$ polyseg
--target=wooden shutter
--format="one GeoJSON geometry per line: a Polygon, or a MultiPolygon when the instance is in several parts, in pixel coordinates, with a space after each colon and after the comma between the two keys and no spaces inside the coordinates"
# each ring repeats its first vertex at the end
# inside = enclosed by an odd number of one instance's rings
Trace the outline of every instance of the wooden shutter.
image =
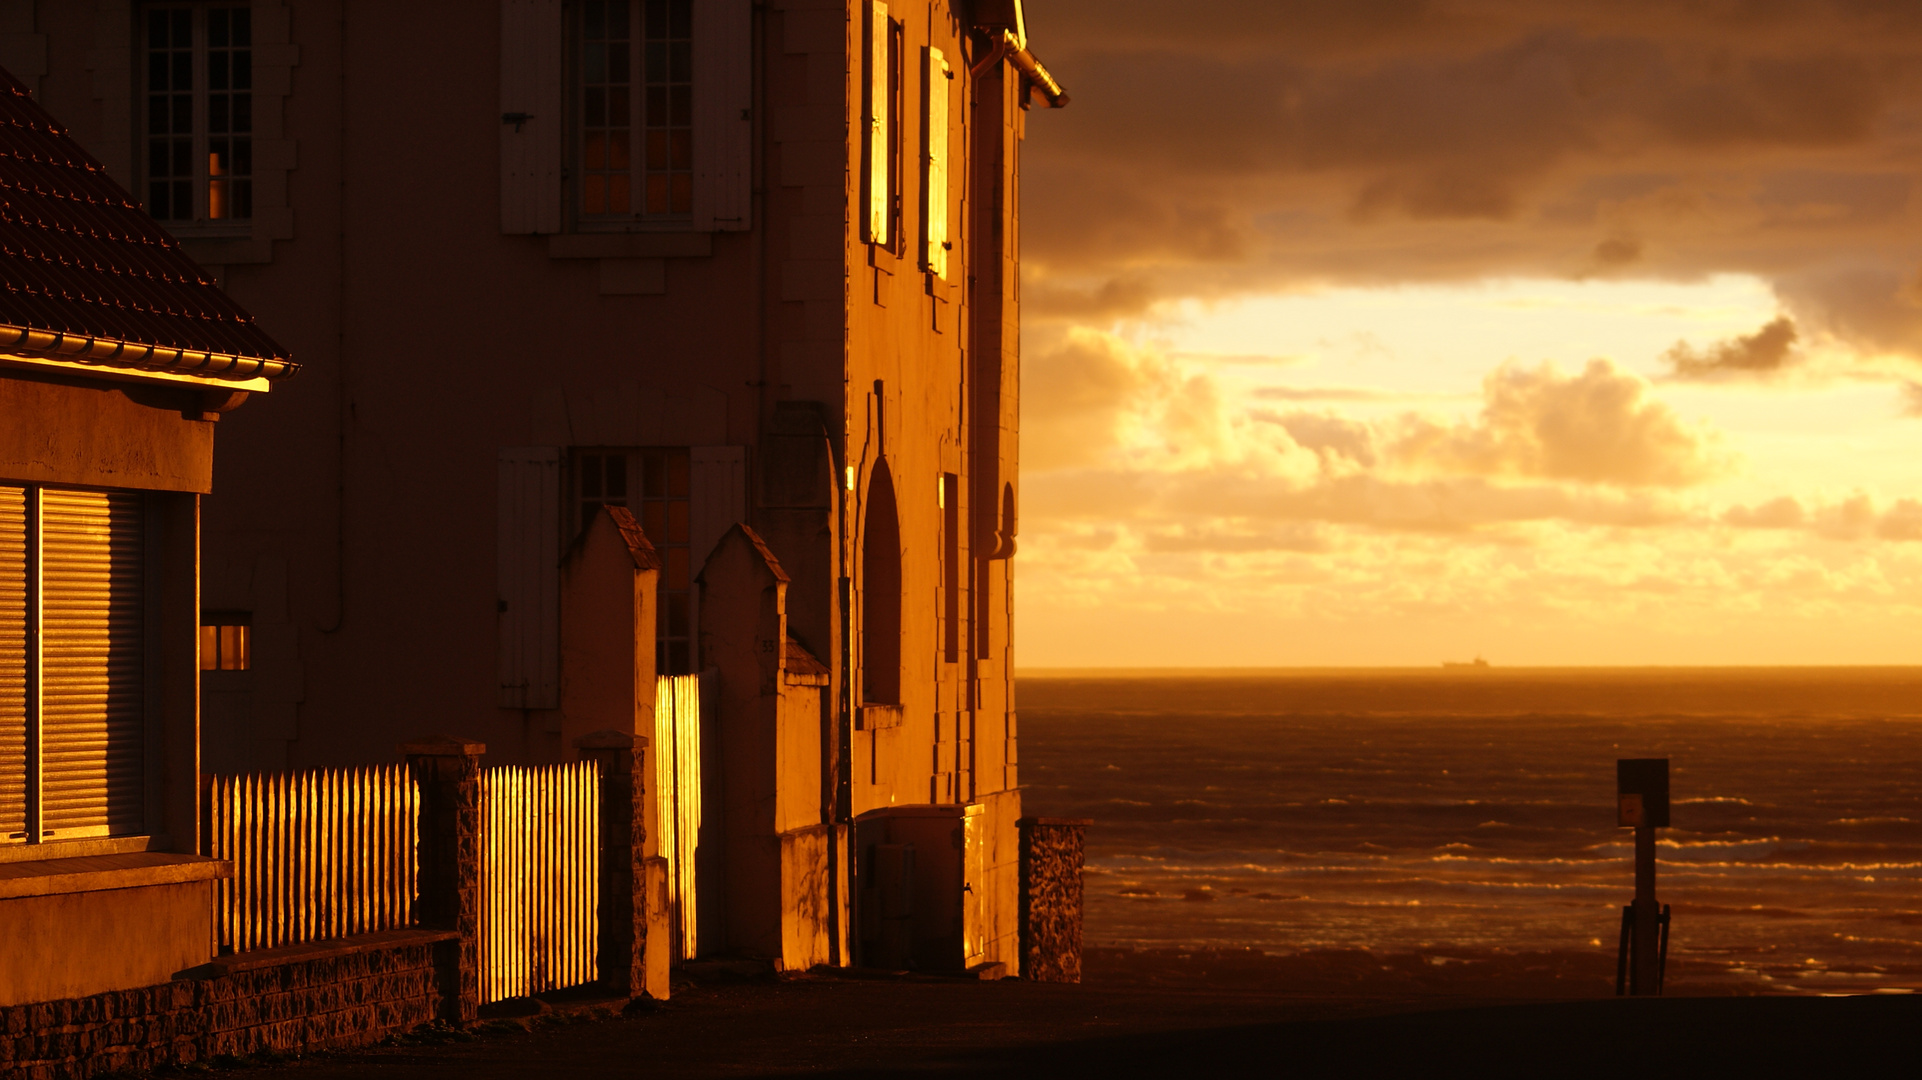
{"type": "Polygon", "coordinates": [[[752,138],[751,0],[693,0],[693,152],[694,162],[693,227],[699,231],[744,231],[750,227],[750,177],[752,138]]]}
{"type": "Polygon", "coordinates": [[[0,845],[26,841],[27,739],[27,609],[26,492],[24,488],[0,486],[0,845]]]}
{"type": "Polygon", "coordinates": [[[141,498],[138,494],[44,490],[41,515],[42,655],[41,726],[43,835],[56,839],[137,833],[144,825],[145,659],[145,545],[141,498]]]}
{"type": "Polygon", "coordinates": [[[949,241],[948,137],[949,69],[941,49],[929,47],[924,50],[924,109],[922,131],[924,167],[924,228],[922,265],[928,272],[946,278],[949,241]]]}
{"type": "Polygon", "coordinates": [[[890,170],[892,159],[889,143],[889,112],[892,107],[889,64],[889,24],[888,5],[882,0],[870,0],[865,35],[864,115],[866,126],[866,142],[864,148],[865,184],[864,241],[884,245],[891,243],[890,170]]]}
{"type": "MultiPolygon", "coordinates": [[[[746,518],[746,448],[737,446],[690,447],[689,564],[691,577],[698,576],[716,545],[732,526],[746,518]]],[[[689,613],[690,654],[700,663],[699,595],[697,590],[690,596],[689,613]]]]}
{"type": "Polygon", "coordinates": [[[501,0],[500,112],[501,231],[510,234],[547,234],[560,232],[562,202],[561,171],[565,126],[562,66],[563,48],[563,22],[561,0],[501,0]]]}
{"type": "Polygon", "coordinates": [[[500,449],[498,460],[498,517],[497,538],[499,706],[508,708],[558,709],[559,544],[561,527],[560,449],[549,447],[500,449]]]}

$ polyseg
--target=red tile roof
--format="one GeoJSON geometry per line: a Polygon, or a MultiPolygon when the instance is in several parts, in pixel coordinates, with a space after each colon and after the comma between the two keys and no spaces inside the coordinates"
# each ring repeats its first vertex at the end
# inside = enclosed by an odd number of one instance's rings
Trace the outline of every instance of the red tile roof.
{"type": "Polygon", "coordinates": [[[218,379],[280,378],[298,370],[285,353],[138,205],[9,72],[0,69],[0,286],[0,354],[76,362],[121,371],[164,371],[218,379]]]}

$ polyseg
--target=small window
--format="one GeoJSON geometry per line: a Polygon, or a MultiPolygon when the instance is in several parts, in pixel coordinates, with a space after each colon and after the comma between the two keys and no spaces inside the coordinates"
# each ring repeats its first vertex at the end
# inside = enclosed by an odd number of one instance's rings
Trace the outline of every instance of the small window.
{"type": "Polygon", "coordinates": [[[229,4],[153,4],[142,10],[144,174],[147,210],[156,219],[173,225],[242,222],[252,218],[252,64],[250,7],[229,4]]]}
{"type": "Polygon", "coordinates": [[[574,457],[575,509],[570,527],[576,535],[590,525],[603,506],[623,506],[630,511],[661,558],[662,568],[658,589],[657,671],[664,676],[693,673],[693,602],[689,548],[690,522],[690,453],[684,446],[651,448],[600,448],[576,450],[574,457]]]}
{"type": "Polygon", "coordinates": [[[581,4],[578,43],[579,208],[583,218],[602,221],[687,217],[693,210],[692,0],[612,0],[581,4]]]}
{"type": "Polygon", "coordinates": [[[200,630],[200,670],[205,671],[241,671],[250,669],[250,614],[242,612],[207,612],[202,615],[200,630]]]}

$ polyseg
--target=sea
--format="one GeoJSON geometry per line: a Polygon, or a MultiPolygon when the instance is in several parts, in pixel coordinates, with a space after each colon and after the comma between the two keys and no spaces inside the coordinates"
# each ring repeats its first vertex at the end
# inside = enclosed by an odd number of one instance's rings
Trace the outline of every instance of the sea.
{"type": "Polygon", "coordinates": [[[1596,951],[1613,965],[1622,914],[1633,893],[1632,831],[1615,826],[1617,758],[1669,758],[1673,824],[1659,833],[1658,896],[1672,907],[1671,958],[1792,993],[1922,990],[1922,668],[1722,669],[1439,669],[1024,673],[1017,686],[1024,813],[1088,819],[1083,935],[1091,948],[1246,949],[1281,956],[1320,948],[1463,956],[1508,952],[1596,951]]]}

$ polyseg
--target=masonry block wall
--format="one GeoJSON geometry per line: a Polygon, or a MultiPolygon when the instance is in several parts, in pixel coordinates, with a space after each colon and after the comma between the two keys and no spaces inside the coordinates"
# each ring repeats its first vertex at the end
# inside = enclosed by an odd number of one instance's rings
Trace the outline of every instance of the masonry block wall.
{"type": "Polygon", "coordinates": [[[1022,976],[1038,981],[1078,983],[1081,978],[1083,882],[1085,831],[1091,819],[1037,818],[1020,819],[1020,890],[1019,909],[1022,976]]]}
{"type": "Polygon", "coordinates": [[[279,949],[278,962],[242,967],[233,956],[208,966],[202,977],[181,979],[150,987],[0,1009],[0,1075],[31,1080],[73,1080],[116,1072],[192,1064],[230,1055],[363,1046],[432,1021],[441,1005],[434,955],[441,935],[400,932],[310,951],[307,958],[290,959],[279,949]]]}

